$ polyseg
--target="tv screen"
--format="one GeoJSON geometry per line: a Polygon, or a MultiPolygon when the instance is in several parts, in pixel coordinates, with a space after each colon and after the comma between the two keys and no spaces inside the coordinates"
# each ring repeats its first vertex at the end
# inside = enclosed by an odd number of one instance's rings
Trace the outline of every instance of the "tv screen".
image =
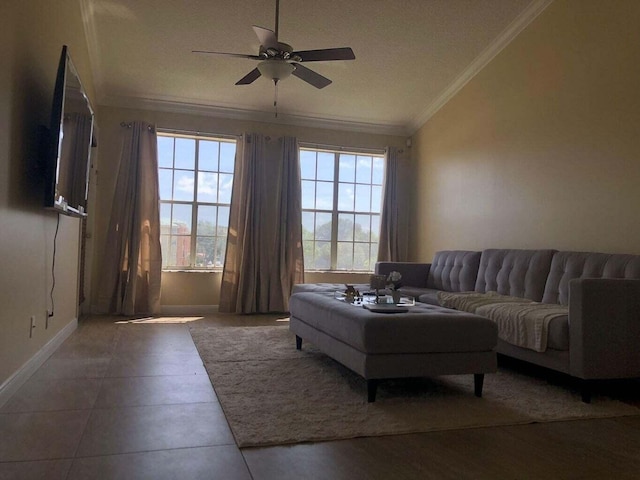
{"type": "Polygon", "coordinates": [[[86,216],[90,163],[90,157],[93,135],[94,113],[66,46],[63,46],[57,74],[53,98],[50,131],[50,146],[45,168],[45,207],[54,209],[61,213],[72,216],[86,216]]]}

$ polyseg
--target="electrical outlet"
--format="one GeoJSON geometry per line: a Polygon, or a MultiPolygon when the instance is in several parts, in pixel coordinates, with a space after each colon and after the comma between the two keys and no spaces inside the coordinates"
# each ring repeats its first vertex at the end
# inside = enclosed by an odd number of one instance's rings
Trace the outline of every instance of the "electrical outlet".
{"type": "Polygon", "coordinates": [[[36,318],[33,314],[30,318],[30,323],[29,338],[32,338],[33,334],[33,331],[36,327],[36,318]]]}

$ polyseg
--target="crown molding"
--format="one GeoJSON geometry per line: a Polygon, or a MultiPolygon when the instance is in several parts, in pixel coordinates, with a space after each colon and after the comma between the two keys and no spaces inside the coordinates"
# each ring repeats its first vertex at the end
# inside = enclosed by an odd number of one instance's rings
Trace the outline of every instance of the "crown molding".
{"type": "Polygon", "coordinates": [[[401,136],[406,137],[408,131],[405,125],[383,124],[368,123],[349,119],[327,118],[320,118],[296,114],[278,113],[278,118],[275,117],[273,112],[258,111],[228,106],[218,106],[202,104],[189,103],[179,100],[116,96],[110,96],[102,99],[101,105],[122,108],[129,108],[183,114],[198,115],[244,121],[260,122],[323,129],[347,131],[382,135],[401,136]]]}
{"type": "Polygon", "coordinates": [[[441,108],[450,100],[477,74],[488,64],[515,38],[536,18],[554,1],[552,0],[535,0],[499,35],[495,41],[491,44],[466,68],[440,96],[429,105],[423,113],[414,118],[408,126],[408,130],[412,135],[423,125],[441,108]]]}

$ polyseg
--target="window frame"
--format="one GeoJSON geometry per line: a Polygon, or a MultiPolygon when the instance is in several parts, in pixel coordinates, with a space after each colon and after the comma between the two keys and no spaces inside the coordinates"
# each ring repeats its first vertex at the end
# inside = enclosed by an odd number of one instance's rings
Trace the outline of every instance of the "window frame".
{"type": "MultiPolygon", "coordinates": [[[[217,209],[227,207],[230,212],[232,191],[228,203],[220,201],[220,188],[216,189],[216,201],[198,201],[199,175],[212,173],[230,175],[232,185],[235,172],[239,140],[237,136],[233,136],[221,134],[180,131],[158,128],[157,137],[168,137],[173,139],[172,164],[171,168],[162,166],[158,162],[158,169],[159,175],[163,169],[173,171],[170,200],[159,198],[160,213],[163,205],[187,205],[191,207],[191,219],[189,235],[177,235],[172,231],[168,234],[170,243],[181,236],[189,237],[189,265],[165,265],[165,258],[163,254],[162,271],[176,271],[211,272],[222,271],[226,254],[226,237],[224,243],[224,253],[221,260],[221,265],[203,266],[197,266],[198,242],[198,237],[210,237],[216,239],[222,236],[217,234],[219,227],[219,210],[216,210],[216,216],[213,235],[198,233],[198,217],[199,207],[213,207],[217,209]],[[233,172],[220,171],[221,152],[218,146],[217,170],[199,170],[200,141],[209,141],[234,144],[235,148],[235,154],[233,160],[233,172]],[[176,167],[176,150],[175,143],[177,139],[188,139],[195,140],[193,169],[176,167]],[[175,199],[175,171],[182,171],[193,172],[193,196],[191,200],[175,199]]],[[[161,244],[163,244],[162,239],[167,236],[163,231],[164,226],[161,222],[161,244]]],[[[174,216],[172,207],[171,220],[174,216]]],[[[228,220],[226,226],[228,230],[228,220]]]]}
{"type": "MultiPolygon", "coordinates": [[[[329,182],[328,180],[318,179],[318,153],[328,153],[333,155],[333,177],[331,181],[333,189],[331,210],[324,208],[318,208],[314,201],[314,208],[308,208],[302,207],[302,213],[309,212],[331,214],[330,263],[329,268],[317,268],[314,261],[314,266],[310,268],[305,263],[305,272],[324,273],[373,273],[375,261],[371,261],[370,269],[353,269],[355,244],[368,244],[371,259],[371,245],[377,244],[379,249],[379,234],[380,220],[382,213],[383,192],[386,174],[386,159],[385,150],[322,146],[314,144],[300,143],[298,155],[299,163],[302,167],[302,151],[309,151],[316,154],[316,170],[314,179],[303,178],[301,168],[301,182],[308,181],[313,181],[316,187],[319,182],[329,182]],[[353,210],[341,209],[339,205],[340,193],[339,195],[340,184],[368,185],[370,189],[375,186],[380,188],[380,207],[377,212],[371,211],[357,210],[355,197],[353,210]],[[355,218],[359,215],[365,215],[370,217],[370,227],[372,217],[378,217],[378,242],[372,242],[373,230],[369,229],[369,242],[357,241],[354,237],[350,242],[338,239],[339,231],[339,223],[341,215],[349,215],[355,218]],[[357,156],[362,156],[381,159],[382,165],[382,178],[380,184],[373,183],[373,162],[371,167],[372,173],[369,183],[358,182],[357,175],[357,156]],[[356,157],[354,180],[350,182],[340,181],[340,155],[352,155],[356,157]],[[338,268],[338,246],[340,242],[353,244],[352,253],[352,268],[338,268]]],[[[317,224],[314,217],[314,225],[313,238],[314,246],[319,241],[316,237],[317,224]]],[[[308,240],[303,239],[303,247],[308,240]]]]}

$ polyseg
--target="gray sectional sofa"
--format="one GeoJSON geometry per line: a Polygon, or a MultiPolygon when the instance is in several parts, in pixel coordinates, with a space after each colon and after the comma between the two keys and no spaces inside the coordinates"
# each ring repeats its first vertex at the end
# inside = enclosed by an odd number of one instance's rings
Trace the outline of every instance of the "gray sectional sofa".
{"type": "Polygon", "coordinates": [[[582,381],[582,397],[584,402],[590,402],[592,380],[640,377],[640,256],[583,252],[546,250],[487,249],[481,252],[465,251],[438,251],[431,263],[378,262],[375,273],[383,274],[398,270],[403,276],[402,291],[417,298],[421,302],[461,309],[499,322],[498,353],[568,374],[582,381]],[[538,344],[535,348],[528,343],[535,335],[538,344]],[[531,332],[522,332],[526,325],[533,325],[531,332]]]}

